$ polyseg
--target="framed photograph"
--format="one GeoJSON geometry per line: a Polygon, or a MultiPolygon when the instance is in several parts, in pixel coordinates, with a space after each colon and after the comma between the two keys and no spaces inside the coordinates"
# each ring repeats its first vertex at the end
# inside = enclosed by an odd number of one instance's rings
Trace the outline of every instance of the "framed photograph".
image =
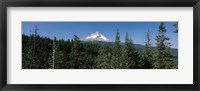
{"type": "Polygon", "coordinates": [[[94,90],[110,90],[153,91],[157,90],[162,91],[199,91],[199,56],[199,19],[200,5],[199,0],[175,0],[171,1],[159,0],[118,0],[114,1],[110,0],[87,0],[83,1],[79,0],[49,0],[45,1],[37,0],[33,1],[15,0],[9,0],[5,1],[1,1],[0,8],[1,21],[0,26],[1,30],[0,51],[0,84],[1,90],[31,90],[35,89],[40,90],[94,90]]]}

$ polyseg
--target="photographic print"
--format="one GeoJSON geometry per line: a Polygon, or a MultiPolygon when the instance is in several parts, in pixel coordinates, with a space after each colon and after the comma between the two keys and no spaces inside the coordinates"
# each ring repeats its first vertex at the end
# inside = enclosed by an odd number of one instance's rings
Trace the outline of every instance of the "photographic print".
{"type": "Polygon", "coordinates": [[[24,21],[22,24],[22,69],[178,69],[178,22],[127,22],[39,22],[24,21]]]}

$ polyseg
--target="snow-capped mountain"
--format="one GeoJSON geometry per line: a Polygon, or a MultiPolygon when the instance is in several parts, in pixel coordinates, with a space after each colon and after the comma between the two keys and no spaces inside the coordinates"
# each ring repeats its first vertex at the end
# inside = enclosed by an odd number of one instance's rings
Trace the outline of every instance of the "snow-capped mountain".
{"type": "Polygon", "coordinates": [[[84,41],[100,41],[107,42],[111,42],[113,41],[109,39],[105,37],[105,36],[98,32],[97,32],[90,34],[90,35],[83,39],[81,40],[84,41]]]}

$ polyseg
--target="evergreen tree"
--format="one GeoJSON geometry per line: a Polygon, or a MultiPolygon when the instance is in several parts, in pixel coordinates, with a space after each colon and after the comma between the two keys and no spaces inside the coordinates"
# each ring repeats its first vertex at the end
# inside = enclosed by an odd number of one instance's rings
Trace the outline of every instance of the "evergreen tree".
{"type": "Polygon", "coordinates": [[[22,50],[22,68],[25,69],[31,69],[35,68],[35,64],[33,64],[34,60],[34,56],[32,55],[33,51],[32,52],[33,48],[28,46],[29,47],[24,47],[22,50]]]}
{"type": "Polygon", "coordinates": [[[72,49],[72,45],[73,45],[71,41],[68,39],[69,40],[65,41],[64,46],[63,48],[66,62],[66,64],[65,68],[68,69],[73,68],[71,67],[71,63],[70,54],[72,49]]]}
{"type": "Polygon", "coordinates": [[[131,49],[130,51],[131,47],[129,40],[128,34],[126,31],[125,42],[124,47],[122,53],[122,59],[123,57],[122,64],[122,68],[129,68],[130,64],[129,62],[132,61],[129,59],[130,55],[129,56],[131,49]]]}
{"type": "Polygon", "coordinates": [[[129,39],[129,43],[130,47],[128,51],[128,60],[130,60],[128,67],[132,69],[139,69],[143,68],[143,62],[142,58],[140,54],[135,48],[133,42],[133,40],[131,39],[129,39]]]}
{"type": "Polygon", "coordinates": [[[178,33],[178,23],[177,21],[174,25],[173,23],[174,28],[176,28],[176,31],[175,29],[174,33],[178,33]]]}
{"type": "Polygon", "coordinates": [[[166,30],[163,22],[161,22],[159,27],[158,34],[156,37],[156,42],[157,40],[156,47],[157,51],[155,52],[157,52],[155,56],[155,59],[154,68],[159,69],[163,69],[174,68],[173,62],[174,60],[173,61],[174,57],[170,54],[169,48],[170,50],[171,43],[165,41],[167,41],[171,39],[167,37],[166,38],[165,33],[167,30],[166,30]]]}
{"type": "Polygon", "coordinates": [[[117,30],[116,37],[115,36],[115,41],[112,53],[111,67],[114,68],[120,68],[122,65],[121,59],[122,49],[120,42],[119,30],[117,30]]]}
{"type": "Polygon", "coordinates": [[[64,55],[63,51],[56,51],[55,58],[55,69],[61,69],[65,68],[66,64],[65,62],[64,55]]]}
{"type": "Polygon", "coordinates": [[[145,68],[145,69],[149,68],[160,69],[173,68],[177,68],[177,63],[177,58],[174,58],[170,53],[170,48],[171,44],[167,41],[171,39],[165,36],[166,29],[165,28],[164,23],[160,23],[158,34],[156,37],[156,41],[157,41],[155,50],[155,54],[151,46],[149,29],[146,36],[147,40],[145,43],[144,53],[141,56],[141,49],[137,50],[133,43],[132,39],[129,38],[128,33],[126,33],[124,46],[121,45],[119,31],[117,30],[114,44],[109,42],[81,42],[79,38],[75,34],[73,40],[66,40],[60,39],[56,40],[56,38],[52,39],[45,37],[40,36],[37,32],[37,28],[35,29],[35,33],[30,35],[30,36],[22,34],[22,69],[46,69],[50,68],[61,69],[113,69],[141,69],[145,68]]]}
{"type": "Polygon", "coordinates": [[[152,68],[153,61],[152,63],[153,60],[152,57],[152,49],[151,42],[149,41],[151,41],[149,32],[149,28],[146,35],[147,41],[146,39],[145,45],[143,57],[144,67],[145,68],[147,69],[152,68]]]}
{"type": "Polygon", "coordinates": [[[123,47],[122,55],[122,59],[124,59],[120,62],[122,62],[122,66],[119,68],[126,68],[124,69],[133,68],[142,68],[143,66],[140,54],[136,49],[134,46],[132,39],[129,38],[128,33],[126,33],[125,40],[124,49],[123,47]]]}
{"type": "Polygon", "coordinates": [[[34,59],[33,50],[33,46],[31,46],[31,39],[30,41],[31,37],[29,37],[23,34],[22,37],[22,67],[23,69],[27,69],[34,68],[33,65],[34,59]]]}
{"type": "Polygon", "coordinates": [[[81,57],[80,53],[81,55],[80,47],[80,43],[79,36],[78,38],[75,34],[74,36],[72,48],[70,55],[71,63],[72,68],[77,69],[82,67],[79,66],[83,65],[81,63],[81,58],[79,57],[81,57]]]}
{"type": "Polygon", "coordinates": [[[97,44],[90,42],[85,42],[87,43],[83,43],[83,44],[85,51],[83,55],[84,55],[84,58],[82,59],[86,60],[84,62],[84,68],[91,69],[97,68],[97,64],[96,59],[99,54],[98,53],[100,48],[99,44],[97,44]]]}
{"type": "Polygon", "coordinates": [[[109,47],[104,45],[102,45],[99,49],[99,54],[96,59],[97,64],[97,68],[100,69],[110,69],[111,67],[110,63],[111,65],[111,61],[110,61],[112,57],[111,53],[109,52],[111,51],[109,47]]]}

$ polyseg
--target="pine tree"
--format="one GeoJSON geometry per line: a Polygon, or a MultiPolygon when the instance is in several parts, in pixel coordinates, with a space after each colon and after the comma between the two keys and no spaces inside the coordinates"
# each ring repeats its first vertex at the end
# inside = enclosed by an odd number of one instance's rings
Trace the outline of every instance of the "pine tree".
{"type": "Polygon", "coordinates": [[[158,34],[156,37],[156,42],[157,40],[156,47],[156,51],[157,49],[156,53],[157,51],[155,58],[154,68],[161,69],[175,68],[173,64],[174,58],[170,53],[169,48],[170,50],[171,43],[165,41],[167,41],[171,39],[165,36],[165,32],[167,31],[165,27],[163,22],[161,22],[159,27],[158,34]]]}
{"type": "Polygon", "coordinates": [[[145,68],[147,69],[152,68],[152,63],[153,65],[152,59],[153,61],[152,56],[152,49],[151,42],[149,41],[151,41],[150,37],[149,28],[146,35],[147,41],[146,39],[145,45],[143,57],[144,67],[145,68]]]}
{"type": "Polygon", "coordinates": [[[65,45],[63,50],[65,51],[66,63],[66,64],[65,68],[68,69],[72,68],[71,64],[72,62],[70,58],[70,54],[72,49],[72,45],[74,45],[71,43],[73,42],[68,39],[64,44],[65,45]]]}
{"type": "Polygon", "coordinates": [[[82,68],[80,66],[82,65],[80,61],[81,61],[80,54],[81,54],[80,47],[80,43],[79,36],[78,38],[75,34],[74,36],[72,48],[70,55],[71,63],[72,68],[75,69],[82,68]]]}
{"type": "Polygon", "coordinates": [[[110,69],[111,68],[111,64],[110,66],[111,62],[112,61],[110,61],[112,56],[110,51],[111,51],[109,47],[104,45],[102,45],[99,49],[99,54],[96,59],[97,64],[97,68],[100,69],[110,69]]]}
{"type": "Polygon", "coordinates": [[[66,63],[64,62],[65,60],[64,59],[64,55],[63,51],[56,51],[55,58],[55,64],[54,62],[55,66],[54,68],[57,69],[61,69],[65,68],[66,64],[65,66],[66,63]]]}
{"type": "Polygon", "coordinates": [[[33,50],[33,46],[31,46],[32,41],[31,43],[31,37],[29,37],[23,34],[22,37],[22,68],[25,69],[29,69],[34,68],[33,65],[34,59],[33,50]]]}
{"type": "Polygon", "coordinates": [[[111,66],[113,68],[120,68],[122,65],[122,61],[121,63],[122,58],[121,60],[122,48],[120,42],[119,30],[117,30],[116,37],[115,36],[115,41],[112,53],[112,57],[111,66]]]}
{"type": "Polygon", "coordinates": [[[140,54],[136,49],[134,46],[133,41],[130,37],[129,41],[130,49],[129,47],[128,54],[128,60],[130,60],[128,67],[132,69],[139,69],[143,68],[143,62],[140,54]]]}
{"type": "Polygon", "coordinates": [[[127,55],[131,52],[129,52],[131,48],[131,46],[129,40],[128,34],[126,31],[125,42],[124,47],[122,53],[122,60],[123,58],[122,63],[122,68],[129,68],[129,62],[132,60],[129,59],[129,55],[127,55]]]}
{"type": "Polygon", "coordinates": [[[30,44],[29,48],[32,48],[31,52],[30,52],[32,56],[32,60],[33,59],[31,63],[32,63],[32,67],[30,68],[36,69],[40,69],[45,68],[44,64],[46,64],[43,62],[47,60],[43,60],[44,54],[44,53],[41,49],[41,43],[42,43],[40,39],[41,39],[40,35],[38,34],[38,30],[39,30],[37,26],[35,26],[34,32],[35,33],[31,35],[32,39],[30,40],[30,44]]]}
{"type": "Polygon", "coordinates": [[[34,61],[34,56],[32,55],[33,51],[32,52],[33,48],[30,46],[25,46],[27,47],[23,47],[22,54],[22,68],[25,69],[31,69],[35,68],[35,64],[33,63],[34,61]]]}
{"type": "Polygon", "coordinates": [[[174,25],[173,23],[173,27],[177,29],[173,32],[175,33],[178,33],[178,23],[177,21],[174,25]]]}

